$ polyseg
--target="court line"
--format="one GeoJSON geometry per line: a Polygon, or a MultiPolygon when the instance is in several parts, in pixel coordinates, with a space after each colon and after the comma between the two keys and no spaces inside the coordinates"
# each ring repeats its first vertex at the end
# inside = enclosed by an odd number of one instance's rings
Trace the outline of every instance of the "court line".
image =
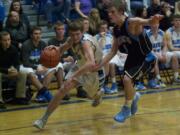
{"type": "MultiPolygon", "coordinates": [[[[17,111],[26,110],[41,108],[43,107],[47,107],[48,103],[44,103],[46,104],[35,105],[23,107],[19,107],[18,105],[18,108],[4,109],[0,109],[0,113],[7,112],[17,111]]],[[[143,91],[139,91],[142,95],[147,94],[153,94],[162,92],[166,92],[180,90],[180,87],[176,87],[178,88],[170,88],[158,89],[154,89],[143,91]]],[[[72,100],[68,101],[62,101],[61,105],[71,104],[82,103],[86,102],[90,102],[92,100],[84,99],[77,99],[79,100],[70,101],[72,100]]],[[[103,96],[103,100],[114,99],[125,96],[123,95],[109,95],[104,97],[103,96]]]]}
{"type": "MultiPolygon", "coordinates": [[[[103,117],[97,117],[93,119],[93,118],[82,119],[69,121],[65,121],[53,122],[47,124],[47,126],[50,125],[58,125],[56,124],[62,125],[60,124],[64,125],[66,124],[68,125],[81,122],[95,120],[97,120],[104,119],[102,120],[107,119],[113,119],[113,117],[111,116],[105,116],[103,117]]],[[[144,115],[151,115],[165,113],[180,112],[180,109],[176,109],[178,110],[166,110],[155,112],[139,113],[135,114],[137,115],[141,115],[139,116],[144,115]]],[[[28,128],[32,128],[33,127],[32,125],[28,125],[26,126],[16,127],[14,128],[0,129],[0,132],[10,131],[24,129],[28,128]]],[[[124,123],[120,123],[118,124],[122,124],[124,123]]],[[[117,121],[116,123],[118,123],[117,121]]],[[[38,131],[40,131],[39,129],[38,131]]]]}

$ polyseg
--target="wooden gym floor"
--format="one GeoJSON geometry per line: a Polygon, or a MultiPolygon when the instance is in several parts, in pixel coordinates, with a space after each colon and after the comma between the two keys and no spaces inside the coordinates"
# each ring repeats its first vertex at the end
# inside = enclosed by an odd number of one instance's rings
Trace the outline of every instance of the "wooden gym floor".
{"type": "Polygon", "coordinates": [[[141,91],[142,96],[139,102],[139,109],[137,115],[134,116],[125,121],[125,123],[118,123],[113,120],[113,116],[119,111],[124,101],[124,97],[120,94],[111,95],[105,96],[103,102],[99,106],[95,108],[91,107],[91,101],[86,99],[71,99],[70,101],[62,103],[50,118],[44,130],[38,130],[32,126],[33,121],[40,117],[44,112],[47,104],[33,104],[28,106],[11,106],[5,111],[1,110],[0,115],[0,135],[180,135],[180,86],[175,88],[169,88],[157,90],[151,90],[141,91]]]}

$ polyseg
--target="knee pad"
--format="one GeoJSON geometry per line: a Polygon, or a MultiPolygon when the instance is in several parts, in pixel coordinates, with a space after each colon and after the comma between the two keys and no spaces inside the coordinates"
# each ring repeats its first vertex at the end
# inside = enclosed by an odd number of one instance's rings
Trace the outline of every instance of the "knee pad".
{"type": "Polygon", "coordinates": [[[150,71],[154,68],[155,63],[157,59],[155,55],[151,52],[148,54],[147,55],[143,64],[142,68],[142,72],[145,73],[149,72],[150,71]]]}

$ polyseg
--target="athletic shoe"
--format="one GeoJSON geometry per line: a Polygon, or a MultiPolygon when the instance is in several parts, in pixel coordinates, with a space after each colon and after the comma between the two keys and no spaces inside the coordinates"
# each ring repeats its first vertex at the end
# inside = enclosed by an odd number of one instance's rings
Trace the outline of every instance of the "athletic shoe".
{"type": "Polygon", "coordinates": [[[180,84],[180,78],[178,77],[179,78],[174,78],[173,84],[180,84]]]}
{"type": "Polygon", "coordinates": [[[40,103],[44,103],[48,102],[45,96],[43,95],[45,94],[40,94],[38,93],[36,97],[35,101],[40,103]]]}
{"type": "Polygon", "coordinates": [[[115,121],[119,122],[123,122],[128,118],[131,116],[131,109],[129,107],[125,106],[123,106],[121,110],[114,118],[115,121]]]}
{"type": "Polygon", "coordinates": [[[156,80],[152,79],[150,81],[149,79],[148,86],[150,88],[155,89],[160,88],[160,85],[157,84],[156,80]]]}
{"type": "Polygon", "coordinates": [[[142,82],[137,82],[136,86],[135,84],[135,89],[138,90],[143,90],[147,89],[142,82]]]}
{"type": "Polygon", "coordinates": [[[160,81],[159,80],[159,85],[161,88],[165,88],[166,86],[166,84],[164,82],[160,81]]]}
{"type": "Polygon", "coordinates": [[[49,90],[46,90],[43,94],[47,101],[50,102],[51,101],[53,97],[51,93],[50,94],[49,90]]]}
{"type": "Polygon", "coordinates": [[[136,111],[137,113],[138,108],[137,104],[140,98],[141,94],[138,92],[136,92],[131,106],[131,114],[134,115],[135,115],[136,111]]]}
{"type": "Polygon", "coordinates": [[[117,93],[118,92],[118,88],[116,83],[112,83],[111,89],[112,93],[117,93]]]}
{"type": "Polygon", "coordinates": [[[33,124],[33,126],[39,129],[43,129],[47,121],[46,120],[38,119],[40,120],[36,120],[33,124]]]}
{"type": "Polygon", "coordinates": [[[104,92],[106,94],[113,94],[113,92],[109,87],[105,86],[103,86],[104,92]]]}
{"type": "Polygon", "coordinates": [[[95,107],[99,105],[101,103],[103,95],[104,95],[104,91],[103,90],[99,90],[96,95],[92,103],[92,106],[95,107]]]}

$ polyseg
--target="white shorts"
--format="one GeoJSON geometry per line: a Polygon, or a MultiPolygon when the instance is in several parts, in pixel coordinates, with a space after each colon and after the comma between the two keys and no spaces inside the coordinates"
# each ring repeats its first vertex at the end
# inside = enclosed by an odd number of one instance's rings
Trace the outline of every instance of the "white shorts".
{"type": "Polygon", "coordinates": [[[127,54],[119,53],[117,54],[113,57],[109,63],[111,64],[111,63],[116,65],[117,66],[122,69],[124,68],[124,66],[127,56],[127,54]]]}
{"type": "MultiPolygon", "coordinates": [[[[91,98],[95,96],[97,92],[104,83],[105,74],[104,73],[104,69],[100,70],[102,71],[102,74],[98,72],[90,72],[82,75],[74,79],[76,79],[76,80],[79,84],[79,86],[82,86],[87,93],[90,98],[91,96],[91,98]]],[[[78,70],[78,69],[77,65],[73,65],[72,67],[65,77],[66,80],[70,78],[74,73],[74,72],[78,70]]]]}
{"type": "Polygon", "coordinates": [[[173,52],[177,57],[180,62],[180,51],[173,51],[173,52]]]}
{"type": "MultiPolygon", "coordinates": [[[[50,68],[45,72],[41,74],[41,75],[45,76],[50,73],[50,72],[55,71],[57,72],[59,68],[63,69],[63,64],[61,63],[59,63],[56,67],[52,68],[50,68]]],[[[35,73],[36,75],[36,70],[34,70],[34,69],[29,67],[25,67],[22,65],[20,65],[20,70],[21,72],[29,74],[30,73],[35,73]]],[[[40,64],[39,66],[41,66],[40,64]]]]}
{"type": "Polygon", "coordinates": [[[174,57],[174,52],[167,52],[166,55],[166,64],[165,62],[166,67],[169,67],[167,68],[171,67],[171,62],[173,55],[174,57]]]}

